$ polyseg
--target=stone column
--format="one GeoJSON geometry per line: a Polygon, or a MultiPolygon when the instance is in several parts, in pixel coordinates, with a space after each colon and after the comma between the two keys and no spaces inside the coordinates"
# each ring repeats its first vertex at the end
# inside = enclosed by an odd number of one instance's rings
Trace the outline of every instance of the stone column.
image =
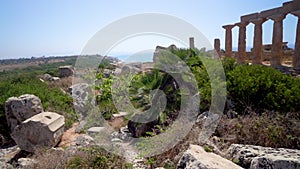
{"type": "Polygon", "coordinates": [[[250,21],[251,22],[255,25],[254,32],[253,49],[252,55],[253,55],[252,63],[255,64],[261,64],[262,62],[262,53],[263,55],[262,46],[262,24],[267,20],[264,18],[258,18],[250,21]]]}
{"type": "Polygon", "coordinates": [[[237,59],[238,63],[245,63],[246,55],[246,26],[250,23],[248,22],[242,22],[235,24],[239,27],[239,31],[238,48],[238,55],[237,59]]]}
{"type": "Polygon", "coordinates": [[[195,48],[194,41],[194,37],[190,37],[189,40],[189,44],[191,49],[194,48],[195,48]]]}
{"type": "Polygon", "coordinates": [[[232,57],[232,28],[236,25],[226,25],[222,27],[226,30],[225,39],[225,56],[228,57],[232,57]]]}
{"type": "Polygon", "coordinates": [[[293,67],[296,69],[300,69],[300,10],[296,11],[291,13],[296,16],[297,17],[298,17],[297,29],[296,34],[295,49],[295,51],[293,59],[293,67]]]}
{"type": "Polygon", "coordinates": [[[283,42],[282,43],[283,37],[283,20],[285,17],[286,16],[281,14],[277,15],[273,15],[268,18],[274,21],[273,28],[272,46],[271,59],[271,66],[274,67],[280,67],[281,65],[282,58],[283,54],[282,46],[283,42]]]}
{"type": "Polygon", "coordinates": [[[219,56],[220,57],[221,57],[221,53],[220,44],[220,39],[216,39],[218,38],[214,39],[214,48],[219,56]]]}

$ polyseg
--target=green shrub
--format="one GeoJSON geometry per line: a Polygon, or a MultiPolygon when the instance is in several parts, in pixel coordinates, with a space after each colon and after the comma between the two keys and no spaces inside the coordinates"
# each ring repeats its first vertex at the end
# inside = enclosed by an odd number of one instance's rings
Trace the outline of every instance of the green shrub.
{"type": "Polygon", "coordinates": [[[246,113],[250,111],[254,111],[261,112],[265,110],[271,110],[283,112],[292,112],[300,110],[300,79],[285,75],[278,71],[270,67],[263,66],[257,65],[250,66],[244,65],[240,65],[228,73],[227,77],[228,97],[235,103],[234,108],[237,112],[242,112],[246,113]]]}

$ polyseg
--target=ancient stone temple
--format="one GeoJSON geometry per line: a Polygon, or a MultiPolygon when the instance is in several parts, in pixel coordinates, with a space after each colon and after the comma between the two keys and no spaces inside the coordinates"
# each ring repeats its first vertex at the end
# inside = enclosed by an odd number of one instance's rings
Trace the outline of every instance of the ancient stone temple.
{"type": "Polygon", "coordinates": [[[250,23],[254,24],[254,34],[252,56],[253,56],[252,61],[253,64],[262,64],[263,43],[262,45],[263,33],[262,26],[265,21],[269,20],[273,20],[273,31],[271,53],[271,66],[276,67],[280,67],[281,65],[283,53],[282,47],[283,43],[283,21],[288,14],[292,14],[298,18],[298,21],[296,31],[295,50],[293,58],[293,67],[296,69],[300,69],[300,6],[300,0],[295,0],[283,3],[281,7],[279,7],[267,10],[246,15],[240,17],[240,21],[238,23],[225,25],[223,27],[225,30],[225,57],[232,57],[232,28],[238,25],[239,31],[237,59],[238,63],[244,63],[246,58],[246,28],[250,23]]]}

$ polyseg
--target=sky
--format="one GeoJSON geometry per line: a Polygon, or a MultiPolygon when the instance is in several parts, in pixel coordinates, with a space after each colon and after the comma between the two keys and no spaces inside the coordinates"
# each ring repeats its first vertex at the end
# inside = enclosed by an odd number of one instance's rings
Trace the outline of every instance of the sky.
{"type": "MultiPolygon", "coordinates": [[[[195,27],[213,44],[214,38],[220,38],[221,42],[221,48],[224,48],[225,32],[221,25],[238,23],[242,15],[248,14],[281,6],[285,0],[250,0],[246,1],[238,0],[211,0],[207,1],[199,0],[165,0],[161,1],[155,0],[150,1],[142,0],[113,0],[109,1],[99,0],[39,0],[2,0],[0,3],[0,59],[49,56],[77,55],[81,53],[84,47],[91,38],[100,30],[106,26],[120,19],[133,15],[145,13],[158,13],[170,15],[181,19],[191,24],[195,27]]],[[[145,49],[153,48],[157,45],[169,46],[173,43],[180,46],[181,44],[165,37],[149,36],[129,39],[113,49],[112,54],[119,55],[136,52],[136,48],[145,49]]],[[[284,40],[294,45],[297,18],[289,14],[284,21],[284,40]]],[[[266,44],[272,42],[272,29],[273,21],[268,20],[263,26],[264,30],[263,32],[264,36],[263,41],[266,44]]],[[[253,26],[251,23],[247,28],[247,46],[252,46],[253,32],[253,26]]],[[[237,27],[233,29],[233,48],[237,47],[238,31],[237,27]]]]}

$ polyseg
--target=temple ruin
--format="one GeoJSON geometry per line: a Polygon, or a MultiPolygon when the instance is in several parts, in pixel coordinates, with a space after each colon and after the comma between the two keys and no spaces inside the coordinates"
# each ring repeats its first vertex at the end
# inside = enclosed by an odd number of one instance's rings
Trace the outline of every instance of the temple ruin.
{"type": "MultiPolygon", "coordinates": [[[[249,23],[254,24],[254,30],[253,49],[251,53],[252,57],[252,64],[262,64],[263,50],[263,43],[262,41],[263,37],[262,33],[263,31],[262,24],[268,20],[273,20],[273,32],[271,48],[270,61],[272,67],[282,67],[283,47],[283,20],[285,19],[286,15],[291,14],[297,17],[298,21],[297,23],[295,44],[294,53],[292,64],[294,69],[300,69],[300,6],[300,0],[294,0],[287,2],[283,3],[281,7],[279,7],[259,12],[246,15],[240,17],[240,22],[233,24],[224,25],[223,27],[225,30],[225,57],[233,57],[232,44],[232,28],[237,27],[239,28],[238,41],[238,51],[235,55],[239,63],[245,63],[246,58],[248,58],[246,50],[246,29],[249,23]]],[[[215,42],[219,43],[217,39],[215,42]]],[[[220,45],[216,44],[215,47],[220,45]]]]}

